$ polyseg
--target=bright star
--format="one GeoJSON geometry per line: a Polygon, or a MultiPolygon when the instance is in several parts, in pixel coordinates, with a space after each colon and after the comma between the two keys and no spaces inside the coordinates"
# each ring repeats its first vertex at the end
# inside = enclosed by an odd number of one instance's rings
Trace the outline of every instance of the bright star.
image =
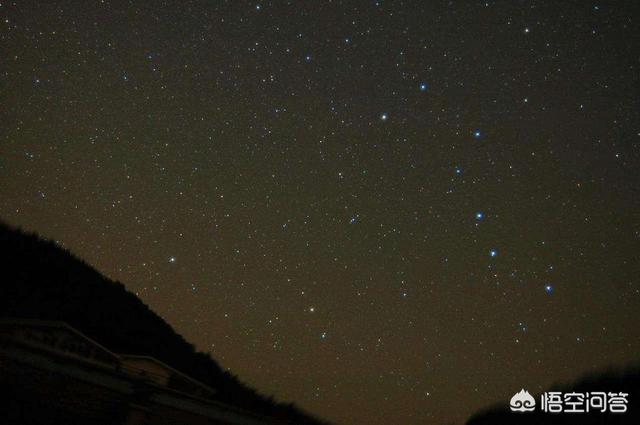
{"type": "Polygon", "coordinates": [[[551,284],[547,284],[545,287],[545,292],[548,292],[546,293],[551,294],[553,291],[553,286],[551,284]]]}
{"type": "Polygon", "coordinates": [[[496,257],[497,255],[497,251],[495,250],[491,250],[490,252],[490,256],[492,257],[496,257]]]}
{"type": "Polygon", "coordinates": [[[380,116],[380,118],[383,122],[384,121],[388,120],[389,117],[387,113],[382,113],[380,116]]]}
{"type": "Polygon", "coordinates": [[[476,219],[478,220],[482,220],[484,217],[484,213],[482,212],[477,212],[475,215],[476,219]]]}
{"type": "Polygon", "coordinates": [[[427,90],[428,89],[428,85],[425,83],[420,83],[419,87],[420,91],[424,91],[423,92],[427,90]]]}
{"type": "Polygon", "coordinates": [[[171,256],[168,261],[171,263],[175,263],[176,261],[176,257],[171,256]]]}
{"type": "Polygon", "coordinates": [[[473,136],[477,139],[479,139],[482,135],[481,131],[478,129],[476,129],[473,134],[473,136]]]}

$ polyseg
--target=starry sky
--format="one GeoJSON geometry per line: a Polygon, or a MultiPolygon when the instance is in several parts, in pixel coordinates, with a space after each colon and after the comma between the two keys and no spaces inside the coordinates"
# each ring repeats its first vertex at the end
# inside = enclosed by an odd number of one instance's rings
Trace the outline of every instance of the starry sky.
{"type": "Polygon", "coordinates": [[[120,280],[184,336],[250,385],[339,424],[391,424],[461,423],[478,408],[507,400],[522,387],[534,392],[611,365],[623,366],[639,360],[640,344],[640,216],[639,15],[633,1],[271,1],[20,1],[0,1],[0,219],[56,240],[112,278],[120,280]]]}

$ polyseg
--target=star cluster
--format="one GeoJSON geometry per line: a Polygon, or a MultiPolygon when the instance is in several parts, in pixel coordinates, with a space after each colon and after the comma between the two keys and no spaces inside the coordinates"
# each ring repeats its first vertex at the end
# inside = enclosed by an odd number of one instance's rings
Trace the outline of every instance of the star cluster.
{"type": "Polygon", "coordinates": [[[324,2],[160,1],[55,1],[0,2],[0,81],[0,218],[55,239],[112,278],[118,279],[199,348],[252,386],[338,423],[373,424],[463,421],[475,410],[506,398],[517,387],[533,391],[597,368],[634,361],[640,351],[639,218],[638,16],[631,3],[328,1],[324,2]]]}

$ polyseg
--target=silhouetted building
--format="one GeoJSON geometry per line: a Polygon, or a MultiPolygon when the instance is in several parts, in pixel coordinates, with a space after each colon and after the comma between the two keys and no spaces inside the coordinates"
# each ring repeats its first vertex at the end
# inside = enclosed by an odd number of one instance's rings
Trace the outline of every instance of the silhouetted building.
{"type": "Polygon", "coordinates": [[[215,390],[149,356],[125,355],[113,353],[65,323],[30,320],[0,320],[0,386],[9,397],[3,399],[0,414],[0,424],[33,425],[64,424],[69,425],[112,425],[227,424],[248,425],[284,423],[217,402],[215,390]]]}

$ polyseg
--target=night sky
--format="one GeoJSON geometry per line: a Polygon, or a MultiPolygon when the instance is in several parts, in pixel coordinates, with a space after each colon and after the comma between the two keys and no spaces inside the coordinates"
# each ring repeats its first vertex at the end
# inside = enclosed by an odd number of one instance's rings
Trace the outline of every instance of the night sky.
{"type": "Polygon", "coordinates": [[[640,14],[633,2],[337,1],[253,2],[201,0],[186,1],[1,1],[0,15],[0,219],[55,240],[112,278],[118,279],[188,339],[254,388],[341,424],[410,424],[462,422],[473,412],[494,402],[505,403],[521,387],[535,392],[611,365],[624,366],[640,359],[640,89],[640,14]]]}

